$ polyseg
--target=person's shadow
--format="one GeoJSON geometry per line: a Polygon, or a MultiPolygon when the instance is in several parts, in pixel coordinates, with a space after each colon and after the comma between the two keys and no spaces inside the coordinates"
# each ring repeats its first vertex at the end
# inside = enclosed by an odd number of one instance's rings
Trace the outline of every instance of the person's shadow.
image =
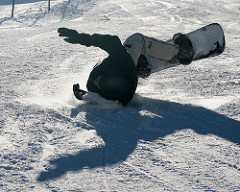
{"type": "Polygon", "coordinates": [[[76,108],[72,109],[70,116],[73,117],[77,116],[79,112],[86,111],[86,122],[93,127],[106,144],[89,150],[80,151],[76,154],[66,155],[50,161],[50,163],[55,167],[40,173],[37,179],[40,182],[59,178],[69,171],[78,171],[86,167],[93,168],[111,165],[124,161],[136,148],[138,140],[142,139],[143,140],[152,141],[170,134],[182,129],[191,129],[197,133],[202,134],[213,134],[222,138],[238,144],[240,144],[240,122],[202,107],[181,104],[167,101],[157,100],[137,96],[127,108],[111,110],[107,109],[105,110],[93,105],[80,105],[76,108]]]}

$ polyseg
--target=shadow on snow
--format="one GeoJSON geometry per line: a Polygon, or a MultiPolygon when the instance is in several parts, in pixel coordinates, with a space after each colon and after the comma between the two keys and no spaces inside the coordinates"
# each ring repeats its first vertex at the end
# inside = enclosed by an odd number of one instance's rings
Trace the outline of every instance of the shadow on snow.
{"type": "Polygon", "coordinates": [[[98,135],[104,140],[105,144],[104,146],[96,147],[89,150],[81,151],[79,153],[72,155],[66,155],[50,161],[50,164],[54,165],[54,168],[41,172],[37,180],[41,182],[47,180],[56,179],[62,176],[69,171],[78,171],[85,167],[93,168],[115,164],[126,160],[126,159],[136,148],[138,140],[152,141],[170,134],[183,129],[191,129],[197,133],[202,134],[213,134],[235,143],[240,144],[240,122],[202,107],[187,105],[166,101],[156,100],[138,96],[134,100],[128,107],[119,110],[104,110],[92,105],[81,105],[76,108],[72,109],[71,117],[76,117],[79,112],[86,111],[86,122],[94,127],[98,135]]]}

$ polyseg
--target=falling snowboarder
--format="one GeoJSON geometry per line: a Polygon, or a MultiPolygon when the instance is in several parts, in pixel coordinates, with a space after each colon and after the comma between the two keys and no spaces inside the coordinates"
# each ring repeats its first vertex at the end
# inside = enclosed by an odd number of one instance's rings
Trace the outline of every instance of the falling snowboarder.
{"type": "MultiPolygon", "coordinates": [[[[87,87],[88,91],[97,93],[105,99],[118,101],[124,106],[128,104],[132,99],[136,89],[139,77],[144,78],[148,77],[152,73],[181,64],[186,65],[190,64],[192,61],[204,58],[215,56],[221,54],[224,50],[225,46],[225,42],[223,30],[219,24],[214,23],[185,35],[180,33],[174,35],[172,40],[166,41],[162,41],[142,35],[143,34],[137,33],[132,35],[122,44],[118,36],[116,36],[95,34],[91,35],[83,33],[78,33],[77,31],[65,28],[58,28],[59,36],[65,36],[65,41],[74,44],[79,44],[87,46],[87,47],[92,46],[98,47],[106,51],[110,55],[101,62],[96,64],[90,74],[87,83],[87,87]]],[[[73,90],[74,94],[77,99],[82,100],[87,91],[80,89],[79,84],[73,84],[73,90]]]]}

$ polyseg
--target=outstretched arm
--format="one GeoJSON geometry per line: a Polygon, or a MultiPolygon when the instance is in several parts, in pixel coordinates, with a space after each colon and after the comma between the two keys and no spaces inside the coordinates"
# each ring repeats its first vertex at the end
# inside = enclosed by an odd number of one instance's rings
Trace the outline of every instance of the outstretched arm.
{"type": "Polygon", "coordinates": [[[123,48],[123,47],[120,40],[117,36],[106,35],[94,34],[92,35],[84,33],[78,33],[77,31],[65,28],[58,28],[59,36],[67,37],[63,39],[66,40],[64,41],[74,44],[79,44],[87,46],[87,47],[92,46],[98,47],[104,50],[109,53],[111,53],[119,49],[123,48]]]}

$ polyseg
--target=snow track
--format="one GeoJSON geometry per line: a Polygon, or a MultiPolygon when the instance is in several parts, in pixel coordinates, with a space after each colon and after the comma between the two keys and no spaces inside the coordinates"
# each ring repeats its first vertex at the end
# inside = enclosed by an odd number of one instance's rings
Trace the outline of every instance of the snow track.
{"type": "Polygon", "coordinates": [[[156,0],[138,1],[108,0],[104,1],[96,0],[67,1],[58,0],[52,1],[51,13],[47,14],[47,4],[45,0],[29,4],[28,0],[21,0],[27,4],[17,4],[15,8],[15,19],[10,18],[11,5],[2,5],[0,0],[0,65],[1,114],[0,121],[0,191],[22,191],[50,192],[57,191],[201,191],[237,192],[240,188],[240,96],[240,58],[239,54],[240,44],[239,12],[240,8],[239,0],[213,0],[208,2],[201,0],[160,1],[156,0]],[[77,101],[72,94],[72,84],[79,82],[84,90],[89,73],[96,62],[104,58],[106,53],[96,48],[68,44],[58,37],[57,31],[58,27],[67,27],[88,33],[116,34],[124,41],[129,35],[138,32],[164,40],[171,38],[173,34],[179,32],[186,33],[213,22],[218,22],[223,26],[226,36],[226,51],[218,57],[197,61],[188,66],[181,66],[156,73],[146,80],[140,80],[136,95],[131,103],[125,108],[110,102],[95,105],[77,101]]]}

